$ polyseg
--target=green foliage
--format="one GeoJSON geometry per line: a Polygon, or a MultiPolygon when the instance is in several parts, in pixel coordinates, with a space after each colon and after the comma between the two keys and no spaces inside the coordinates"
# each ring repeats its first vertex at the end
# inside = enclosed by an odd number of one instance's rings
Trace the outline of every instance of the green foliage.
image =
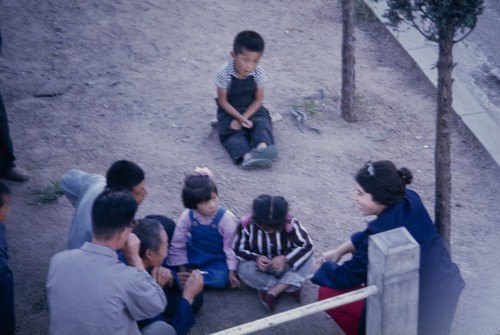
{"type": "Polygon", "coordinates": [[[300,99],[298,102],[297,106],[311,116],[319,112],[319,108],[318,103],[314,100],[300,99]]]}
{"type": "Polygon", "coordinates": [[[454,39],[455,43],[464,39],[475,27],[477,22],[477,18],[482,12],[484,8],[484,0],[387,0],[388,9],[384,15],[388,20],[391,26],[396,27],[405,22],[413,26],[425,37],[431,41],[437,42],[447,34],[454,39]]]}
{"type": "Polygon", "coordinates": [[[40,205],[50,203],[56,200],[64,194],[61,187],[60,181],[52,181],[50,185],[40,189],[34,190],[33,194],[37,197],[34,203],[40,205]]]}

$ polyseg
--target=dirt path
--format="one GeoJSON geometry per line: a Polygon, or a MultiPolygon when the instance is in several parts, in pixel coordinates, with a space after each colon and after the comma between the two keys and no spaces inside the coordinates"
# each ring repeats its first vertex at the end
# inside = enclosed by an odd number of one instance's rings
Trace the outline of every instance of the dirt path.
{"type": "MultiPolygon", "coordinates": [[[[136,1],[118,0],[110,2],[91,0],[80,2],[49,0],[35,3],[27,0],[0,0],[0,26],[5,40],[0,69],[0,88],[6,101],[19,164],[32,172],[33,178],[25,184],[11,184],[14,196],[8,227],[13,270],[16,278],[16,298],[19,335],[47,334],[48,316],[44,286],[48,262],[51,254],[64,249],[72,210],[65,198],[44,206],[32,205],[32,191],[49,184],[71,168],[103,173],[113,160],[127,158],[140,164],[146,171],[150,194],[138,214],[163,213],[176,218],[181,213],[180,190],[183,177],[197,166],[208,166],[215,172],[223,203],[240,216],[247,212],[254,197],[261,193],[281,194],[289,200],[293,212],[309,230],[318,252],[334,246],[365,226],[365,220],[349,197],[353,191],[352,175],[367,160],[390,159],[411,169],[415,175],[413,188],[421,194],[429,210],[433,211],[434,192],[433,161],[435,92],[412,62],[380,25],[362,10],[358,17],[357,42],[357,83],[359,122],[350,125],[341,119],[338,107],[340,84],[340,11],[337,1],[315,0],[300,3],[294,1],[240,0],[174,1],[156,0],[136,1]],[[214,136],[210,137],[209,121],[215,114],[213,75],[218,66],[228,59],[233,36],[242,29],[255,29],[263,35],[267,43],[262,63],[270,79],[266,87],[266,100],[284,119],[274,125],[281,156],[271,171],[246,172],[234,166],[214,136]],[[324,111],[315,114],[310,122],[321,129],[321,134],[298,131],[289,113],[290,103],[320,89],[325,91],[324,111]],[[44,86],[63,93],[54,97],[33,97],[44,86]]],[[[470,135],[458,124],[453,132],[453,256],[461,268],[467,284],[455,320],[453,334],[498,334],[500,326],[497,316],[500,285],[497,267],[500,249],[495,247],[500,237],[498,195],[500,170],[470,135]]],[[[239,291],[209,292],[192,334],[206,334],[266,316],[253,291],[245,287],[239,291]]],[[[271,329],[261,334],[338,334],[337,326],[322,313],[271,329]]],[[[317,288],[308,282],[305,286],[304,303],[315,301],[317,288]]],[[[280,312],[298,306],[291,299],[283,298],[276,310],[280,312]]]]}

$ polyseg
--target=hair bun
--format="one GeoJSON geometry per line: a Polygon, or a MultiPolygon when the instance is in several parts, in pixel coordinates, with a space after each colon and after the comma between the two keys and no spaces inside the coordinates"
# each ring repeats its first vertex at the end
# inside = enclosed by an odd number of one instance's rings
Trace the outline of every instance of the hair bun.
{"type": "Polygon", "coordinates": [[[407,185],[411,184],[413,177],[411,171],[404,167],[398,170],[398,172],[400,176],[407,185]]]}

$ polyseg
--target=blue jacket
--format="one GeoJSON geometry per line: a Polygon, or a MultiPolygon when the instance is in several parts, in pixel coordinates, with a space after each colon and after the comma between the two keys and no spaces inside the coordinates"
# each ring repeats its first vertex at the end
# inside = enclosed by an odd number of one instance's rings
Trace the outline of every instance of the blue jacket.
{"type": "MultiPolygon", "coordinates": [[[[350,238],[356,249],[352,258],[341,265],[331,262],[325,262],[312,279],[313,283],[342,290],[355,287],[367,281],[368,254],[368,241],[370,235],[380,233],[400,227],[405,227],[413,237],[420,244],[420,268],[419,273],[420,277],[419,294],[419,333],[424,334],[423,330],[429,323],[429,318],[438,319],[436,315],[441,315],[441,320],[448,318],[452,319],[458,298],[464,286],[464,282],[457,266],[453,263],[441,237],[435,227],[418,194],[411,190],[406,190],[406,196],[398,203],[384,210],[377,218],[370,222],[364,231],[354,233],[350,238]],[[439,310],[448,310],[448,314],[444,317],[439,310]]],[[[432,324],[434,330],[438,326],[432,324]]]]}

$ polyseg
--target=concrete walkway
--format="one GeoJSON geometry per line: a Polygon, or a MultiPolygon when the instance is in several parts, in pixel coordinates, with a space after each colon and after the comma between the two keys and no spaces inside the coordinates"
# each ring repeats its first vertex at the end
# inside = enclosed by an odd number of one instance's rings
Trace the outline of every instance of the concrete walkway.
{"type": "MultiPolygon", "coordinates": [[[[500,166],[500,109],[488,100],[487,96],[481,88],[472,85],[475,80],[472,76],[471,67],[475,66],[473,61],[474,55],[464,42],[454,45],[454,61],[457,65],[453,72],[453,109],[498,164],[500,166]]],[[[408,26],[401,26],[396,33],[393,29],[388,29],[413,59],[433,84],[437,87],[437,70],[434,66],[438,58],[438,46],[428,41],[415,29],[408,26]]],[[[382,22],[387,22],[382,16],[388,6],[384,1],[376,3],[370,0],[364,1],[382,22]]],[[[489,26],[484,29],[494,29],[489,26]]]]}

